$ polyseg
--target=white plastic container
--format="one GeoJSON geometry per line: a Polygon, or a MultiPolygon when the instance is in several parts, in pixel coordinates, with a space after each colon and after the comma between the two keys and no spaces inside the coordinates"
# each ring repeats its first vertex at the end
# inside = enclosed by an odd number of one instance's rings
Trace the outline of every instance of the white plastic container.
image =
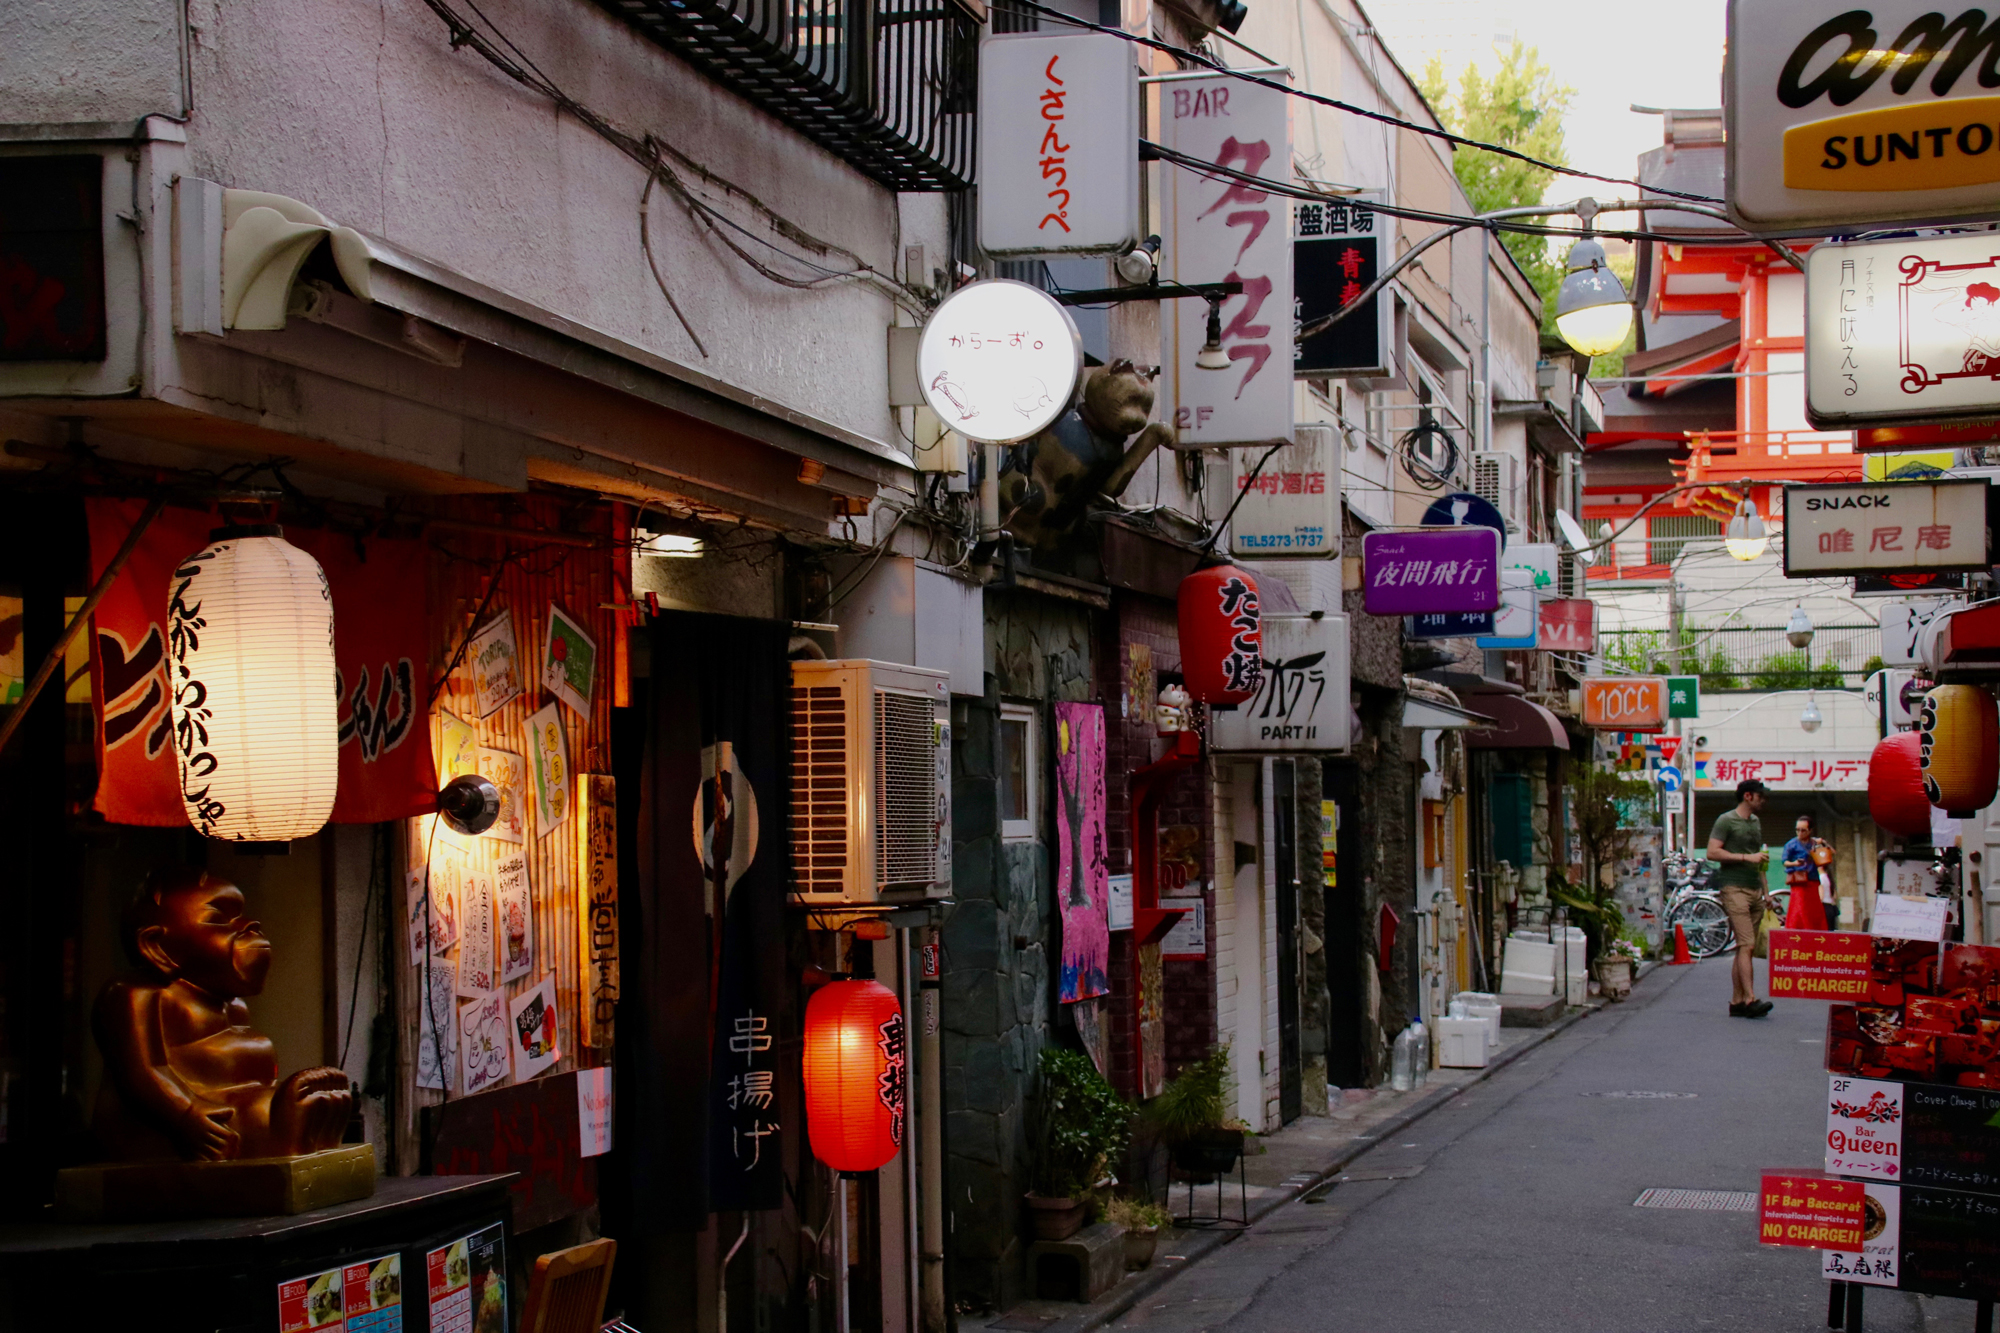
{"type": "Polygon", "coordinates": [[[1487,1027],[1486,1043],[1488,1051],[1497,1051],[1501,1043],[1501,1032],[1503,1008],[1496,995],[1489,993],[1467,991],[1459,993],[1453,1000],[1454,1005],[1462,1004],[1466,1016],[1483,1021],[1487,1027]]]}
{"type": "Polygon", "coordinates": [[[1390,1087],[1392,1091],[1403,1092],[1413,1090],[1418,1084],[1420,1064],[1428,1063],[1428,1051],[1420,1053],[1416,1025],[1412,1024],[1397,1035],[1392,1046],[1390,1087]]]}
{"type": "Polygon", "coordinates": [[[1532,995],[1550,995],[1556,993],[1556,946],[1544,940],[1508,938],[1504,945],[1501,992],[1507,994],[1532,995]]]}
{"type": "Polygon", "coordinates": [[[1587,938],[1581,927],[1562,927],[1558,935],[1558,943],[1564,955],[1565,1000],[1568,1004],[1579,1005],[1585,1002],[1588,992],[1587,952],[1588,948],[1587,938]]]}
{"type": "Polygon", "coordinates": [[[1488,1025],[1484,1019],[1471,1017],[1446,1017],[1436,1020],[1439,1065],[1448,1068],[1484,1068],[1488,1061],[1487,1033],[1488,1025]]]}

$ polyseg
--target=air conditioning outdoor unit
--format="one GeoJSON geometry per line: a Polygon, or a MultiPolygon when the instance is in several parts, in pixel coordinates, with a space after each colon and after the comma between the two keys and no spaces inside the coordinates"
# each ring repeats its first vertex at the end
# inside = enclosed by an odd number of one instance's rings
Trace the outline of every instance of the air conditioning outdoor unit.
{"type": "Polygon", "coordinates": [[[794,661],[792,697],[792,903],[803,906],[844,906],[913,901],[946,895],[951,881],[949,674],[895,663],[855,660],[794,661]]]}
{"type": "Polygon", "coordinates": [[[1518,459],[1508,452],[1495,450],[1480,450],[1472,453],[1473,491],[1495,506],[1509,525],[1510,530],[1518,531],[1520,524],[1520,476],[1518,459]]]}

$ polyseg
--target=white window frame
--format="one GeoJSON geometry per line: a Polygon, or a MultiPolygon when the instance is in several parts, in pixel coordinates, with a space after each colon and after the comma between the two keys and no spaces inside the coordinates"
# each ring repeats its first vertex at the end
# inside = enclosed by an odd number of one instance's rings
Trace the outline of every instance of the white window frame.
{"type": "Polygon", "coordinates": [[[1001,729],[995,757],[999,781],[1008,781],[1006,766],[1006,729],[1012,723],[1024,723],[1024,742],[1025,806],[1029,817],[1022,819],[1000,818],[1002,842],[1024,843],[1037,841],[1039,835],[1040,781],[1039,711],[1033,705],[1003,704],[1000,709],[1001,729]]]}

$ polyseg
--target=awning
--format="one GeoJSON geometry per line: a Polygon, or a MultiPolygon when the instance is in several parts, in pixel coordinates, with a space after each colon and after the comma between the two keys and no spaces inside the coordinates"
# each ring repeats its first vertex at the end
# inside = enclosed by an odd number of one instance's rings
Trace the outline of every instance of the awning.
{"type": "Polygon", "coordinates": [[[1405,700],[1402,716],[1402,727],[1422,730],[1471,729],[1489,727],[1494,723],[1491,717],[1409,694],[1405,700]]]}
{"type": "Polygon", "coordinates": [[[1560,720],[1549,710],[1521,696],[1504,694],[1483,694],[1475,696],[1480,707],[1493,715],[1493,727],[1472,732],[1465,741],[1469,747],[1491,749],[1541,748],[1570,749],[1568,736],[1560,720]]]}

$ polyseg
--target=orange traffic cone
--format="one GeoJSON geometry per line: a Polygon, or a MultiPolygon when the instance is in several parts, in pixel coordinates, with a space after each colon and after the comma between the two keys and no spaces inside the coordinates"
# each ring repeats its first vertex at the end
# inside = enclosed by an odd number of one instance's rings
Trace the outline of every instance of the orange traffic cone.
{"type": "Polygon", "coordinates": [[[1694,962],[1687,941],[1683,924],[1678,922],[1675,925],[1675,945],[1674,956],[1671,961],[1673,965],[1690,965],[1694,962]]]}

